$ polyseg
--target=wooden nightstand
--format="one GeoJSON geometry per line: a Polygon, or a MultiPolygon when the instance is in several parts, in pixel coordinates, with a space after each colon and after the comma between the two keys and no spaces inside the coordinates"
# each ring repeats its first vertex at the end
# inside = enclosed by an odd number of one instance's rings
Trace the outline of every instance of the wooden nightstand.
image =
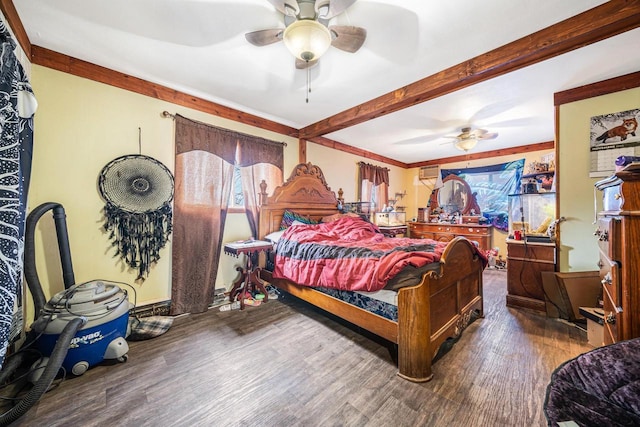
{"type": "Polygon", "coordinates": [[[273,248],[273,243],[266,241],[252,240],[228,243],[224,245],[224,252],[233,256],[238,256],[243,253],[247,255],[247,263],[246,267],[238,267],[236,268],[241,274],[239,279],[234,283],[230,292],[230,301],[234,301],[236,297],[240,296],[240,308],[244,310],[244,294],[256,289],[257,288],[264,296],[263,302],[268,302],[268,294],[265,287],[265,282],[260,277],[261,268],[254,262],[254,256],[260,252],[270,252],[273,248]]]}

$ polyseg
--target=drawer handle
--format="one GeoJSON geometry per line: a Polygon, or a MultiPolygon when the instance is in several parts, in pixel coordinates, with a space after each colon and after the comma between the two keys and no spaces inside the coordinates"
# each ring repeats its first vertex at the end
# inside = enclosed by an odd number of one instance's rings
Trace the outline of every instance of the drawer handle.
{"type": "Polygon", "coordinates": [[[615,324],[616,322],[616,318],[615,314],[611,313],[609,313],[605,318],[606,323],[611,324],[615,324]]]}
{"type": "Polygon", "coordinates": [[[601,261],[603,260],[599,260],[597,264],[598,268],[602,268],[604,265],[605,264],[601,261]]]}
{"type": "Polygon", "coordinates": [[[617,200],[621,199],[622,197],[622,195],[618,193],[614,195],[614,199],[617,200]]]}

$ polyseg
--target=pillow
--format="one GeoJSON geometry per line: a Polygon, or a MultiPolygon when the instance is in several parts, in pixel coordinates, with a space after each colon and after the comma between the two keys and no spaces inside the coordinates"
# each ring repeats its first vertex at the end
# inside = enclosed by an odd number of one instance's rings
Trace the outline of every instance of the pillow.
{"type": "Polygon", "coordinates": [[[355,217],[359,219],[360,215],[350,212],[348,212],[343,214],[342,213],[338,213],[328,216],[321,218],[321,223],[326,223],[335,221],[344,217],[355,217]]]}
{"type": "Polygon", "coordinates": [[[294,221],[298,221],[304,224],[317,224],[318,222],[288,209],[284,211],[282,220],[280,226],[280,230],[284,230],[292,225],[294,221]]]}
{"type": "Polygon", "coordinates": [[[265,236],[265,239],[270,241],[273,243],[277,243],[284,232],[286,230],[279,230],[281,231],[276,231],[269,234],[265,236]]]}

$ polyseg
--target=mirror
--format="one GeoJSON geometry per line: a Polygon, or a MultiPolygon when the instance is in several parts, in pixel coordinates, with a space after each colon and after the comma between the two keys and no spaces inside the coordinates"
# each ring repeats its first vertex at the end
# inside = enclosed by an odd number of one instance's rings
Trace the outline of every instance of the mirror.
{"type": "Polygon", "coordinates": [[[446,214],[450,215],[456,213],[463,215],[480,215],[480,210],[475,197],[466,181],[455,175],[449,175],[443,181],[443,186],[433,193],[431,199],[431,209],[439,208],[446,214]]]}

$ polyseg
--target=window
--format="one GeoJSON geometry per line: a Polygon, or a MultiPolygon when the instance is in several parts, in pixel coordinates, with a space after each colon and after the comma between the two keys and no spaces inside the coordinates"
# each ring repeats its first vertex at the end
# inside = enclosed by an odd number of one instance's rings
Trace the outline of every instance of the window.
{"type": "Polygon", "coordinates": [[[516,161],[512,162],[482,167],[452,170],[441,170],[442,178],[454,174],[465,180],[475,195],[483,216],[489,219],[492,225],[501,230],[508,230],[508,195],[517,192],[524,167],[524,158],[516,161]]]}
{"type": "Polygon", "coordinates": [[[229,208],[232,209],[237,209],[244,210],[245,205],[244,200],[240,167],[238,164],[235,164],[233,169],[232,188],[231,190],[229,208]]]}

